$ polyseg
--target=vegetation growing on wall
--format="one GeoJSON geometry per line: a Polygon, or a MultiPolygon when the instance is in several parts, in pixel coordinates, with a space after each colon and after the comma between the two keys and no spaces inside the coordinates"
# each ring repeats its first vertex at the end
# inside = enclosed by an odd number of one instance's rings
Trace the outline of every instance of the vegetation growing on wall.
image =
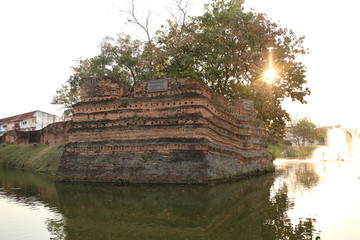
{"type": "Polygon", "coordinates": [[[129,11],[129,20],[144,30],[146,37],[145,41],[135,40],[123,33],[116,38],[106,37],[100,46],[100,53],[92,58],[79,60],[77,65],[73,67],[73,74],[62,88],[57,93],[52,103],[64,106],[67,112],[71,113],[71,105],[78,100],[78,84],[81,79],[89,77],[100,77],[107,76],[117,78],[126,83],[131,90],[137,81],[167,77],[174,78],[190,78],[201,79],[216,91],[231,98],[243,98],[253,100],[259,116],[265,123],[266,128],[273,140],[279,139],[284,135],[285,123],[289,118],[288,113],[282,108],[281,103],[285,98],[290,98],[295,101],[306,103],[304,97],[310,93],[309,89],[305,87],[306,81],[305,76],[306,68],[298,59],[299,55],[306,54],[307,50],[303,46],[304,36],[298,36],[292,31],[280,26],[265,15],[249,11],[245,11],[243,7],[244,0],[214,0],[209,4],[205,5],[204,15],[191,17],[187,16],[187,8],[178,1],[179,15],[168,21],[157,32],[155,36],[151,38],[148,25],[149,20],[147,16],[145,23],[141,23],[136,16],[134,1],[129,11]],[[272,76],[263,75],[271,67],[272,76]]]}

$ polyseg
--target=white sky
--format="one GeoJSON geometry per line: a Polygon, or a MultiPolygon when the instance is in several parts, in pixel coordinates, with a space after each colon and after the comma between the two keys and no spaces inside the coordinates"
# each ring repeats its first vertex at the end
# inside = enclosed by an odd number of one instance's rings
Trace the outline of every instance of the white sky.
{"type": "MultiPolygon", "coordinates": [[[[128,0],[14,0],[8,1],[0,0],[0,118],[6,117],[35,110],[39,110],[59,115],[62,111],[50,103],[55,93],[68,78],[71,73],[71,67],[76,59],[91,57],[98,53],[98,45],[105,36],[113,36],[121,31],[139,38],[141,32],[134,26],[125,24],[124,14],[119,10],[125,10],[128,0]]],[[[309,48],[311,53],[301,59],[308,69],[307,80],[312,93],[307,99],[308,105],[287,102],[284,106],[291,114],[309,118],[319,126],[340,124],[346,127],[360,127],[360,115],[355,107],[360,95],[359,88],[359,80],[360,30],[358,26],[360,19],[359,8],[355,0],[247,0],[245,6],[265,13],[275,21],[279,21],[282,26],[290,28],[297,34],[306,36],[305,46],[309,48]]],[[[168,10],[172,4],[172,0],[137,0],[140,16],[143,11],[152,11],[152,27],[155,31],[169,17],[168,10]]],[[[201,13],[203,4],[212,0],[189,0],[192,15],[201,13]]]]}

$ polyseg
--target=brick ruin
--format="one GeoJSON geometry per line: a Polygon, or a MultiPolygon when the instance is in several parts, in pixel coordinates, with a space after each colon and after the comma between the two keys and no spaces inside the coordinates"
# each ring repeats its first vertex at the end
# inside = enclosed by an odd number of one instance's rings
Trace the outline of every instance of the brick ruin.
{"type": "Polygon", "coordinates": [[[31,131],[27,131],[15,130],[7,131],[4,135],[0,136],[0,144],[33,144],[37,143],[42,144],[55,144],[68,142],[69,138],[69,134],[68,131],[71,127],[71,120],[66,122],[58,122],[47,125],[46,127],[40,130],[31,131]]]}
{"type": "Polygon", "coordinates": [[[212,91],[204,82],[191,79],[161,79],[137,82],[132,93],[128,93],[126,86],[119,81],[108,78],[101,79],[87,79],[82,81],[80,87],[80,102],[74,105],[73,127],[70,131],[69,143],[65,147],[58,171],[58,180],[63,181],[123,182],[140,183],[201,183],[258,174],[274,170],[272,160],[268,152],[263,123],[255,117],[255,110],[252,101],[241,99],[232,101],[212,91]]]}

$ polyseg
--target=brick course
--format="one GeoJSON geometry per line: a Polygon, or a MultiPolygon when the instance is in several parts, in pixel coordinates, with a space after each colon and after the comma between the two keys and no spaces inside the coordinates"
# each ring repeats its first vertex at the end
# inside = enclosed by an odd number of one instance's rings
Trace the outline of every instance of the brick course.
{"type": "Polygon", "coordinates": [[[58,172],[58,180],[83,181],[149,183],[161,182],[166,183],[195,183],[226,179],[230,177],[242,177],[246,175],[273,170],[272,160],[266,148],[264,124],[256,118],[256,113],[252,101],[241,99],[231,101],[208,88],[204,82],[191,79],[162,79],[138,82],[134,88],[134,92],[128,93],[126,86],[119,81],[108,78],[101,79],[86,79],[81,82],[80,89],[80,95],[81,101],[74,106],[73,127],[70,131],[69,143],[65,148],[58,172]]]}

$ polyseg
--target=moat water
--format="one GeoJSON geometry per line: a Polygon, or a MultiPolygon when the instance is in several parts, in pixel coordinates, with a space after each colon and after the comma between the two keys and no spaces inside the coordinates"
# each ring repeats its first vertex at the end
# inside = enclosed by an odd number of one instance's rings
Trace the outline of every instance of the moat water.
{"type": "Polygon", "coordinates": [[[213,186],[163,186],[145,185],[139,186],[93,185],[54,183],[52,178],[44,176],[6,169],[0,169],[0,240],[81,239],[105,240],[110,239],[224,239],[242,239],[246,240],[267,239],[335,239],[358,240],[360,235],[360,162],[281,161],[277,160],[275,173],[243,181],[213,186]]]}

